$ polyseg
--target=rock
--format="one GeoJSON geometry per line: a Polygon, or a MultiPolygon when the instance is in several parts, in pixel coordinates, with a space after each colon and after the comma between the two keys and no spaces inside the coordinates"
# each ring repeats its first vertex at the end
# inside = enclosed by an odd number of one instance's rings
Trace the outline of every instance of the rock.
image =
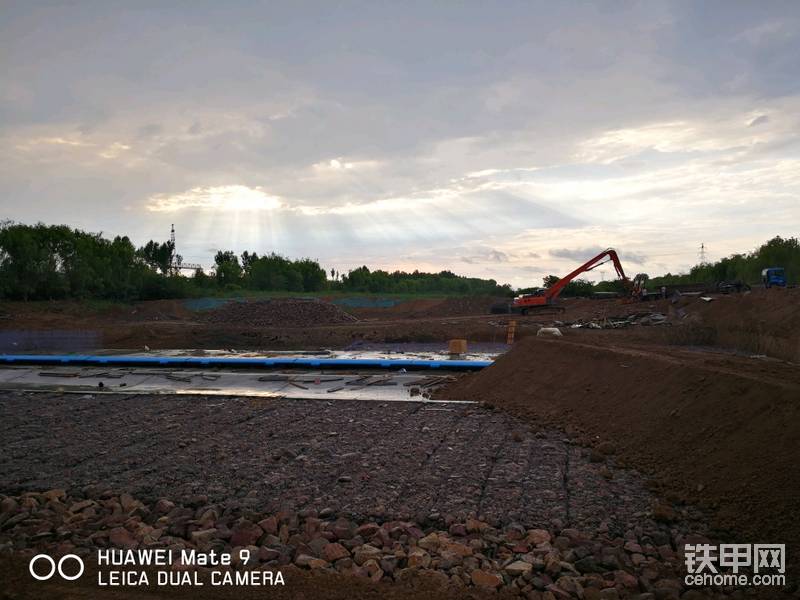
{"type": "Polygon", "coordinates": [[[111,544],[117,547],[125,549],[134,549],[138,547],[139,543],[133,535],[133,534],[123,527],[116,527],[111,530],[108,535],[111,544]]]}
{"type": "Polygon", "coordinates": [[[505,567],[505,571],[513,577],[521,576],[527,574],[531,572],[533,567],[532,564],[521,560],[517,560],[505,567]]]}
{"type": "Polygon", "coordinates": [[[19,503],[12,497],[5,497],[0,503],[0,513],[6,514],[15,513],[19,508],[19,503]]]}
{"type": "Polygon", "coordinates": [[[548,531],[540,529],[531,529],[533,530],[528,530],[526,539],[529,544],[537,545],[545,543],[549,543],[551,539],[551,535],[548,531]]]}
{"type": "Polygon", "coordinates": [[[467,530],[464,524],[458,523],[452,523],[449,528],[449,533],[454,536],[462,537],[467,535],[467,530]]]}
{"type": "Polygon", "coordinates": [[[450,542],[440,546],[440,552],[446,551],[455,554],[460,557],[465,557],[472,556],[474,552],[472,547],[460,543],[454,542],[450,542]]]}
{"type": "Polygon", "coordinates": [[[629,541],[624,544],[624,549],[630,553],[635,553],[642,554],[642,547],[638,544],[632,541],[629,541]]]}
{"type": "Polygon", "coordinates": [[[154,507],[154,512],[158,514],[167,514],[175,508],[175,504],[169,500],[164,498],[160,498],[156,503],[154,507]]]}
{"type": "Polygon", "coordinates": [[[568,576],[561,576],[556,582],[556,586],[566,592],[571,596],[579,598],[583,596],[584,592],[582,585],[574,577],[568,576]]]}
{"type": "Polygon", "coordinates": [[[418,547],[416,547],[411,549],[408,554],[407,563],[409,568],[427,568],[431,562],[431,557],[429,553],[423,549],[418,547]]]}
{"type": "Polygon", "coordinates": [[[48,501],[59,501],[66,497],[66,492],[62,489],[53,489],[43,493],[42,496],[48,501]]]}
{"type": "Polygon", "coordinates": [[[502,578],[495,574],[481,569],[476,569],[471,573],[470,578],[473,584],[477,587],[495,589],[499,587],[503,582],[502,578]]]}
{"type": "Polygon", "coordinates": [[[638,579],[633,575],[625,571],[621,570],[614,571],[614,580],[617,585],[628,589],[634,589],[638,588],[638,579]]]}
{"type": "Polygon", "coordinates": [[[259,549],[258,555],[258,559],[263,562],[267,562],[275,560],[280,556],[280,552],[274,549],[264,546],[259,549]]]}
{"type": "Polygon", "coordinates": [[[326,561],[319,558],[315,558],[308,562],[308,567],[313,570],[317,569],[326,569],[330,567],[330,564],[326,561]]]}
{"type": "Polygon", "coordinates": [[[480,533],[488,529],[490,527],[487,523],[474,519],[467,519],[466,524],[466,529],[468,533],[480,533]]]}
{"type": "Polygon", "coordinates": [[[339,540],[343,540],[352,538],[356,529],[356,524],[345,519],[337,519],[330,527],[330,529],[339,540]]]}
{"type": "Polygon", "coordinates": [[[392,574],[396,570],[399,560],[396,556],[386,556],[381,559],[380,564],[381,568],[385,573],[392,574]]]}
{"type": "Polygon", "coordinates": [[[119,501],[123,511],[128,513],[137,508],[141,506],[141,503],[133,498],[133,496],[127,493],[122,493],[119,498],[119,501]]]}
{"type": "Polygon", "coordinates": [[[549,556],[545,561],[545,565],[544,570],[547,574],[553,577],[557,576],[561,571],[562,567],[561,562],[556,556],[549,556]]]}
{"type": "Polygon", "coordinates": [[[212,539],[216,538],[218,534],[218,530],[215,528],[209,528],[207,529],[199,530],[192,532],[190,536],[190,540],[196,545],[201,546],[209,543],[212,539]]]}
{"type": "Polygon", "coordinates": [[[446,574],[441,571],[433,570],[428,570],[419,572],[418,579],[430,585],[435,589],[437,588],[444,589],[450,584],[450,579],[446,574]]]}
{"type": "Polygon", "coordinates": [[[328,543],[322,548],[321,557],[329,562],[333,563],[340,559],[350,557],[350,552],[345,547],[338,543],[328,543]]]}
{"type": "Polygon", "coordinates": [[[96,501],[88,499],[72,504],[68,510],[73,513],[78,513],[92,506],[96,506],[96,501]]]}
{"type": "Polygon", "coordinates": [[[553,542],[554,546],[563,552],[568,549],[571,545],[571,540],[568,536],[558,535],[553,542]]]}
{"type": "Polygon", "coordinates": [[[446,550],[442,550],[439,554],[439,562],[440,568],[446,569],[450,569],[454,567],[462,564],[463,557],[460,555],[450,551],[446,550]]]}
{"type": "Polygon", "coordinates": [[[380,530],[380,526],[376,523],[368,523],[355,528],[355,534],[360,536],[366,539],[370,538],[376,534],[380,530]]]}
{"type": "Polygon", "coordinates": [[[311,561],[315,560],[313,556],[305,554],[298,554],[293,563],[301,567],[309,567],[311,562],[311,561]]]}
{"type": "Polygon", "coordinates": [[[276,535],[278,531],[278,522],[275,516],[270,516],[266,518],[259,521],[258,525],[264,532],[272,535],[276,535]]]}
{"type": "Polygon", "coordinates": [[[326,538],[321,536],[322,535],[317,535],[310,540],[307,545],[312,551],[315,556],[324,558],[322,554],[324,547],[330,543],[326,538]]]}
{"type": "Polygon", "coordinates": [[[574,567],[581,573],[602,573],[604,569],[599,566],[596,562],[590,555],[579,560],[574,563],[574,567]]]}
{"type": "Polygon", "coordinates": [[[422,548],[429,551],[433,551],[437,550],[440,545],[439,535],[434,532],[418,540],[417,545],[422,548]]]}
{"type": "Polygon", "coordinates": [[[363,565],[368,560],[379,560],[382,558],[382,554],[381,550],[368,544],[365,544],[356,548],[353,553],[353,559],[358,566],[363,565]]]}
{"type": "Polygon", "coordinates": [[[677,516],[673,508],[666,504],[661,503],[654,506],[653,511],[653,516],[654,520],[662,522],[669,523],[675,520],[677,516]]]}
{"type": "Polygon", "coordinates": [[[257,525],[248,520],[243,519],[232,528],[232,534],[230,540],[230,544],[235,547],[238,546],[247,546],[254,545],[265,532],[257,525]]]}
{"type": "Polygon", "coordinates": [[[556,327],[540,327],[536,334],[539,337],[562,337],[563,335],[561,331],[556,327]]]}
{"type": "Polygon", "coordinates": [[[363,567],[366,571],[367,577],[374,582],[378,582],[383,577],[384,573],[376,560],[370,559],[364,563],[363,567]]]}

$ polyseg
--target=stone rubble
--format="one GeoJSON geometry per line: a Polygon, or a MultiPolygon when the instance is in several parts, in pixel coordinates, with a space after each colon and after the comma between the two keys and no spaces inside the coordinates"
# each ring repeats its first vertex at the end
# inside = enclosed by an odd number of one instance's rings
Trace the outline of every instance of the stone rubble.
{"type": "Polygon", "coordinates": [[[609,600],[628,598],[643,600],[692,600],[698,598],[746,597],[742,591],[684,589],[682,578],[685,572],[680,548],[686,543],[710,543],[707,538],[650,518],[621,537],[612,537],[604,525],[593,531],[581,531],[554,523],[552,529],[528,529],[515,523],[500,531],[477,517],[459,521],[446,515],[431,515],[424,524],[393,520],[357,523],[328,510],[281,511],[274,514],[261,513],[254,498],[230,500],[221,504],[210,504],[206,496],[198,496],[179,503],[163,498],[149,503],[89,486],[72,496],[59,489],[0,498],[0,554],[73,553],[90,557],[96,548],[140,548],[195,549],[202,552],[234,552],[247,547],[258,560],[247,568],[275,569],[294,568],[322,573],[338,573],[379,582],[400,582],[413,577],[423,577],[441,587],[498,591],[533,600],[609,600]]]}

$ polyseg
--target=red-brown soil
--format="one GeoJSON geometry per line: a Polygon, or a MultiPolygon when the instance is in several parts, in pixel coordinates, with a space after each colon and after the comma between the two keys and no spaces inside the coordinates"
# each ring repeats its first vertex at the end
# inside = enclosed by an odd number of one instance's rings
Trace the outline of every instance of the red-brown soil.
{"type": "Polygon", "coordinates": [[[575,336],[559,339],[527,338],[487,370],[463,378],[438,392],[440,398],[481,400],[540,425],[555,425],[602,451],[615,453],[621,461],[646,473],[675,498],[707,506],[716,510],[716,525],[755,540],[773,540],[794,545],[800,541],[800,527],[796,517],[800,510],[800,428],[800,376],[795,365],[779,361],[663,347],[580,343],[575,336]]]}
{"type": "Polygon", "coordinates": [[[284,298],[239,302],[238,301],[228,302],[217,308],[203,312],[199,316],[201,321],[218,324],[244,324],[260,327],[277,327],[327,325],[354,322],[356,318],[332,304],[312,299],[308,300],[284,298]]]}
{"type": "Polygon", "coordinates": [[[706,341],[719,346],[744,350],[754,353],[777,357],[796,362],[800,360],[800,288],[774,288],[767,290],[754,290],[750,293],[718,296],[711,302],[699,302],[692,305],[690,317],[696,320],[699,335],[706,341]]]}
{"type": "Polygon", "coordinates": [[[468,297],[428,298],[411,299],[386,308],[356,308],[349,311],[361,319],[369,320],[432,318],[477,315],[489,315],[493,304],[507,300],[484,296],[472,296],[468,297]]]}

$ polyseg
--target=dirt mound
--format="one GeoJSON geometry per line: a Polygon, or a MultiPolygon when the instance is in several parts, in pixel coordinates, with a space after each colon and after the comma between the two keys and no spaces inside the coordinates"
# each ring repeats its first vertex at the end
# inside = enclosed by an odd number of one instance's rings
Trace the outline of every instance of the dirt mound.
{"type": "Polygon", "coordinates": [[[485,296],[465,296],[463,297],[451,297],[439,299],[427,299],[413,300],[399,305],[395,308],[407,317],[412,318],[440,317],[482,315],[490,314],[490,308],[498,299],[485,296]]]}
{"type": "Polygon", "coordinates": [[[240,302],[236,301],[229,302],[220,307],[202,313],[199,319],[208,323],[222,324],[227,323],[241,325],[265,327],[326,325],[353,322],[357,319],[334,305],[313,299],[276,298],[265,300],[240,302]]]}
{"type": "Polygon", "coordinates": [[[767,290],[754,290],[748,293],[717,296],[711,303],[696,299],[686,309],[689,316],[693,318],[692,329],[698,338],[695,342],[717,345],[794,361],[800,361],[800,288],[789,289],[774,288],[767,290]]]}
{"type": "Polygon", "coordinates": [[[355,308],[351,311],[362,319],[378,320],[389,319],[407,319],[448,317],[482,315],[489,315],[492,304],[503,300],[485,296],[465,296],[461,297],[431,298],[416,298],[403,301],[388,307],[371,307],[355,308]]]}
{"type": "Polygon", "coordinates": [[[800,404],[800,380],[793,366],[781,362],[711,354],[687,351],[593,346],[563,339],[526,338],[488,369],[461,379],[436,393],[443,398],[485,401],[536,423],[561,426],[570,434],[604,452],[615,453],[622,462],[648,474],[676,499],[715,508],[717,526],[757,540],[771,539],[779,543],[800,542],[800,525],[795,517],[800,511],[800,470],[796,467],[800,458],[800,404]]]}
{"type": "Polygon", "coordinates": [[[448,316],[458,316],[481,315],[489,314],[492,305],[504,300],[487,296],[476,296],[472,297],[458,297],[448,298],[436,309],[442,314],[448,316]]]}

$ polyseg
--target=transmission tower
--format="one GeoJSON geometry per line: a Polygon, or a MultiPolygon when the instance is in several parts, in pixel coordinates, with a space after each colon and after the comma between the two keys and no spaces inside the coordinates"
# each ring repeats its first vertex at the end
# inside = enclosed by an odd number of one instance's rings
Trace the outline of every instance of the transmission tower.
{"type": "Polygon", "coordinates": [[[706,251],[704,243],[701,243],[699,253],[699,261],[701,265],[706,263],[706,251]]]}
{"type": "MultiPolygon", "coordinates": [[[[195,270],[203,268],[200,264],[192,263],[186,263],[176,259],[181,256],[175,253],[171,267],[176,272],[183,269],[186,270],[195,270]]],[[[171,225],[170,241],[172,245],[173,252],[175,252],[176,247],[176,238],[174,224],[171,225]]]]}

